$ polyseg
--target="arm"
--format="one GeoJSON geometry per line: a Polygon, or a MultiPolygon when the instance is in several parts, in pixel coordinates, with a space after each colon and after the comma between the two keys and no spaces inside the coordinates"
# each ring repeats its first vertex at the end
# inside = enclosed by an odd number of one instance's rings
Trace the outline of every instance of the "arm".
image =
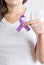
{"type": "Polygon", "coordinates": [[[38,60],[42,63],[44,63],[44,22],[40,22],[39,20],[30,20],[30,21],[23,24],[24,26],[29,25],[30,25],[35,32],[37,36],[37,44],[35,50],[36,48],[36,56],[38,60]]]}
{"type": "Polygon", "coordinates": [[[44,33],[39,35],[38,34],[37,41],[36,52],[36,56],[38,60],[42,63],[44,63],[44,33]]]}

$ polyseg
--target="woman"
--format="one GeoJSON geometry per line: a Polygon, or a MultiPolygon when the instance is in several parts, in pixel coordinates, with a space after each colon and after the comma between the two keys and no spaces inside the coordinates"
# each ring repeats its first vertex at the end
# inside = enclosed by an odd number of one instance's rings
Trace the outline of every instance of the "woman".
{"type": "MultiPolygon", "coordinates": [[[[33,20],[30,20],[31,14],[30,15],[30,10],[26,9],[23,5],[27,0],[0,0],[0,22],[1,20],[0,25],[0,57],[1,61],[0,59],[0,65],[4,65],[2,64],[6,65],[10,65],[8,64],[13,65],[24,65],[35,64],[32,59],[31,53],[30,50],[30,43],[31,43],[35,46],[36,44],[35,52],[36,50],[36,58],[42,63],[44,63],[44,31],[43,26],[44,28],[44,22],[40,22],[40,21],[34,18],[33,20]],[[16,31],[16,30],[20,24],[19,20],[22,15],[26,16],[25,17],[25,21],[29,21],[30,22],[26,22],[21,25],[24,27],[30,25],[29,28],[30,26],[30,31],[26,31],[25,27],[24,29],[23,27],[22,30],[20,32],[16,31]],[[36,42],[36,38],[37,36],[37,45],[36,42]],[[36,32],[36,35],[35,34],[36,32]]],[[[33,18],[33,15],[32,16],[33,18]]]]}

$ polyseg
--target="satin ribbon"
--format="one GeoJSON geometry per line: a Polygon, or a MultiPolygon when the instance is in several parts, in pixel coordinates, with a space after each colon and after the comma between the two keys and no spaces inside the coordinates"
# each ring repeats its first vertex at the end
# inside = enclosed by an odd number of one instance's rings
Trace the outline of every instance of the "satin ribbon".
{"type": "Polygon", "coordinates": [[[30,30],[29,26],[23,26],[21,25],[25,22],[25,18],[24,20],[25,16],[23,15],[21,16],[19,22],[20,20],[20,24],[16,30],[19,32],[21,31],[23,27],[28,31],[30,30]]]}

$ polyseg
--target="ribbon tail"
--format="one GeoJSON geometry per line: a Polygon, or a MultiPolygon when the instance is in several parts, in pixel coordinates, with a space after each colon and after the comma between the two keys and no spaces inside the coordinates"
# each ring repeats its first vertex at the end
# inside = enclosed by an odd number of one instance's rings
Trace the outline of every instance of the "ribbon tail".
{"type": "Polygon", "coordinates": [[[19,32],[20,32],[23,27],[21,24],[16,30],[19,32]]]}
{"type": "Polygon", "coordinates": [[[25,29],[28,31],[31,29],[27,26],[25,26],[25,29]]]}

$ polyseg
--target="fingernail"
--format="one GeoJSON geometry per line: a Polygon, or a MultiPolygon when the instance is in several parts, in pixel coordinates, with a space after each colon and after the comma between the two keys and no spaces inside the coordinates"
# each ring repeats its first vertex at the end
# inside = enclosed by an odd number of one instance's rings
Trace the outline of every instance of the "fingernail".
{"type": "Polygon", "coordinates": [[[22,26],[25,26],[23,23],[22,26]]]}

